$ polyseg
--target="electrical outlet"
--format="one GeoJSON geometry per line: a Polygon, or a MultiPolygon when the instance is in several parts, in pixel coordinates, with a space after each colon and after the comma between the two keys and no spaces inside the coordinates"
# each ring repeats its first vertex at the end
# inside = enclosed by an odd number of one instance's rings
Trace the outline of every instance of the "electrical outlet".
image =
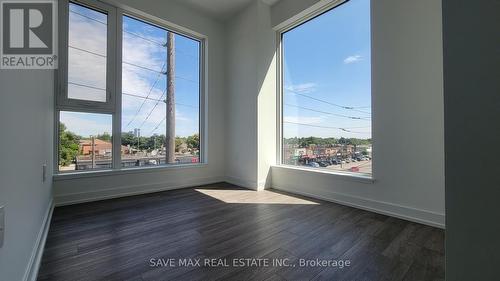
{"type": "Polygon", "coordinates": [[[0,249],[3,245],[4,236],[5,230],[5,210],[4,206],[0,206],[0,249]]]}
{"type": "Polygon", "coordinates": [[[42,167],[42,182],[45,182],[46,181],[47,165],[48,164],[43,164],[42,167]]]}

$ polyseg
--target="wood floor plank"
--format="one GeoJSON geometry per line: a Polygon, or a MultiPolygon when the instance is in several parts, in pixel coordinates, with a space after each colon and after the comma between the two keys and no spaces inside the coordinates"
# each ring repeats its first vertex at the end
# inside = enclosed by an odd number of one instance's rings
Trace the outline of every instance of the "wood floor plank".
{"type": "Polygon", "coordinates": [[[151,281],[156,280],[391,280],[440,280],[444,278],[444,232],[439,229],[349,207],[272,190],[261,192],[251,191],[226,183],[154,193],[61,207],[57,207],[54,211],[38,278],[42,281],[105,280],[151,281]],[[288,266],[238,266],[231,262],[242,258],[257,259],[271,261],[287,259],[288,266]],[[300,260],[350,260],[352,264],[348,267],[298,266],[300,260]],[[204,266],[204,259],[225,260],[230,266],[204,266]],[[173,259],[177,266],[152,266],[152,261],[173,259]],[[179,266],[179,259],[201,260],[200,266],[179,266]]]}

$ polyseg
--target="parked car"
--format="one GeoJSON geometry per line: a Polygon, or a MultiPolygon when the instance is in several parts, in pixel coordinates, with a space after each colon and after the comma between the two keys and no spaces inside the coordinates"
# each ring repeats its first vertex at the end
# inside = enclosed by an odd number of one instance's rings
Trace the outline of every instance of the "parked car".
{"type": "Polygon", "coordinates": [[[316,168],[318,168],[321,166],[317,163],[315,162],[311,162],[306,165],[308,166],[316,168]]]}
{"type": "Polygon", "coordinates": [[[321,161],[317,163],[320,165],[318,166],[323,167],[328,167],[330,164],[328,162],[324,161],[321,161]]]}
{"type": "Polygon", "coordinates": [[[340,160],[336,159],[332,159],[332,161],[331,159],[332,165],[336,165],[340,164],[340,160]]]}

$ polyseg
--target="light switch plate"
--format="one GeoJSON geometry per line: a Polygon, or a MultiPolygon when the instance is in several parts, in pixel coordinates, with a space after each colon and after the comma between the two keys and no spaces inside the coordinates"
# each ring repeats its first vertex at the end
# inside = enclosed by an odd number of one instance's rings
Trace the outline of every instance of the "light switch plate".
{"type": "Polygon", "coordinates": [[[3,245],[4,236],[5,230],[5,210],[4,206],[0,206],[0,249],[3,245]]]}

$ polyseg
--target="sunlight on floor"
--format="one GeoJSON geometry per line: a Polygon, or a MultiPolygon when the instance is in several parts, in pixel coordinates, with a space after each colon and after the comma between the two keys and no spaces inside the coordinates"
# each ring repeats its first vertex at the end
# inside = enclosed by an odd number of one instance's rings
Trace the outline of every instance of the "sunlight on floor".
{"type": "Polygon", "coordinates": [[[229,190],[207,189],[194,189],[199,192],[226,203],[254,204],[294,204],[315,205],[319,205],[319,203],[311,201],[266,190],[257,192],[258,191],[246,190],[229,190]]]}

